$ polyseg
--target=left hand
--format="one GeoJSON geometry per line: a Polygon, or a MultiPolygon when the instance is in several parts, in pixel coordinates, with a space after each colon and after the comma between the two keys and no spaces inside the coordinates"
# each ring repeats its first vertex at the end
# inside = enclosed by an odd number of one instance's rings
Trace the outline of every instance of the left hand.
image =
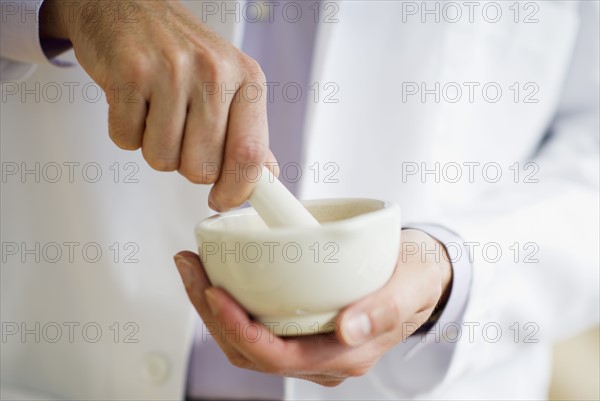
{"type": "Polygon", "coordinates": [[[438,301],[449,288],[452,274],[451,266],[444,247],[431,237],[419,230],[403,230],[401,249],[394,273],[386,285],[374,293],[343,309],[335,320],[336,331],[332,333],[290,338],[282,338],[270,334],[266,326],[251,320],[248,315],[232,296],[222,289],[211,286],[198,256],[191,252],[181,252],[175,256],[175,261],[184,283],[188,296],[217,343],[233,365],[266,373],[305,379],[326,386],[337,386],[347,378],[363,375],[390,349],[414,332],[417,327],[427,321],[438,301]],[[437,256],[413,251],[434,249],[436,245],[440,251],[437,256]]]}

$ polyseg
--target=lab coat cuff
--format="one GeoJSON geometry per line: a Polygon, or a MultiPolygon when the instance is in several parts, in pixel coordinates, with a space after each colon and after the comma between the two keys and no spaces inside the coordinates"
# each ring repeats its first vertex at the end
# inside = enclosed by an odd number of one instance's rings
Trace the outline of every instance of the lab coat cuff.
{"type": "Polygon", "coordinates": [[[16,62],[32,64],[45,64],[49,63],[60,66],[73,65],[55,57],[59,54],[71,48],[71,44],[69,40],[51,39],[40,40],[39,33],[40,10],[44,0],[24,0],[12,1],[2,0],[2,16],[1,29],[2,33],[0,41],[1,47],[1,57],[16,62]]]}

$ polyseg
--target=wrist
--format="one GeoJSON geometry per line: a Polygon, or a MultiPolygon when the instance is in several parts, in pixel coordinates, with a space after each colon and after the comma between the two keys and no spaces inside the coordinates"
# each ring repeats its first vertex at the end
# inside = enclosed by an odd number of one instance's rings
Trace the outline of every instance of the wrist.
{"type": "Polygon", "coordinates": [[[68,27],[69,18],[65,18],[65,13],[69,13],[65,2],[60,0],[44,0],[39,11],[39,31],[40,39],[70,39],[70,35],[68,27]]]}
{"type": "Polygon", "coordinates": [[[44,0],[39,11],[39,31],[41,39],[64,39],[72,41],[74,34],[79,28],[82,22],[82,18],[92,21],[96,21],[101,17],[104,10],[98,2],[93,0],[80,0],[76,2],[68,0],[44,0]]]}

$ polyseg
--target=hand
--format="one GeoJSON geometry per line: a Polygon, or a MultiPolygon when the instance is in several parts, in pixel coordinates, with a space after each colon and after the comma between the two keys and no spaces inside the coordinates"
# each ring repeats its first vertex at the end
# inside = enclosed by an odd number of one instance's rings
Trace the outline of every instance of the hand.
{"type": "Polygon", "coordinates": [[[129,1],[124,9],[118,9],[121,3],[89,0],[70,2],[46,0],[41,10],[40,37],[66,38],[72,42],[77,59],[89,75],[105,92],[109,106],[109,136],[122,149],[133,150],[141,148],[145,159],[152,168],[162,171],[178,171],[194,183],[215,184],[209,197],[209,206],[218,211],[241,205],[251,193],[257,167],[276,161],[268,148],[268,132],[265,97],[261,95],[266,80],[258,63],[212,32],[177,1],[129,1]]]}
{"type": "Polygon", "coordinates": [[[403,230],[402,235],[402,248],[393,276],[383,288],[346,308],[335,319],[336,333],[290,338],[280,338],[269,334],[267,328],[262,324],[252,321],[240,305],[222,289],[211,287],[198,256],[190,252],[181,252],[175,256],[175,261],[184,283],[188,296],[214,338],[233,365],[271,374],[306,379],[325,386],[335,386],[343,382],[346,378],[365,374],[388,350],[411,334],[419,326],[427,320],[438,301],[451,285],[451,267],[447,257],[434,258],[430,253],[423,262],[420,251],[402,253],[402,249],[433,249],[436,245],[445,253],[444,247],[426,234],[417,230],[403,230]]]}

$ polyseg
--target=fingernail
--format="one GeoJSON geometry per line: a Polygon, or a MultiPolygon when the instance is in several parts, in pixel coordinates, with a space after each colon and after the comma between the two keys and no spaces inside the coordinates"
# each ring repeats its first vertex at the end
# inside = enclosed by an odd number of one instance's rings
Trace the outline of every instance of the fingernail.
{"type": "Polygon", "coordinates": [[[207,302],[212,314],[216,316],[219,313],[217,295],[216,297],[215,291],[211,288],[207,288],[204,293],[207,301],[207,302]]]}
{"type": "Polygon", "coordinates": [[[176,265],[179,273],[185,286],[188,287],[195,281],[196,276],[196,272],[194,268],[188,260],[184,257],[180,255],[175,255],[174,260],[176,265]]]}
{"type": "Polygon", "coordinates": [[[369,318],[366,314],[362,313],[355,316],[349,318],[343,322],[342,331],[346,340],[349,345],[354,346],[360,345],[366,341],[371,333],[371,324],[369,318]]]}

